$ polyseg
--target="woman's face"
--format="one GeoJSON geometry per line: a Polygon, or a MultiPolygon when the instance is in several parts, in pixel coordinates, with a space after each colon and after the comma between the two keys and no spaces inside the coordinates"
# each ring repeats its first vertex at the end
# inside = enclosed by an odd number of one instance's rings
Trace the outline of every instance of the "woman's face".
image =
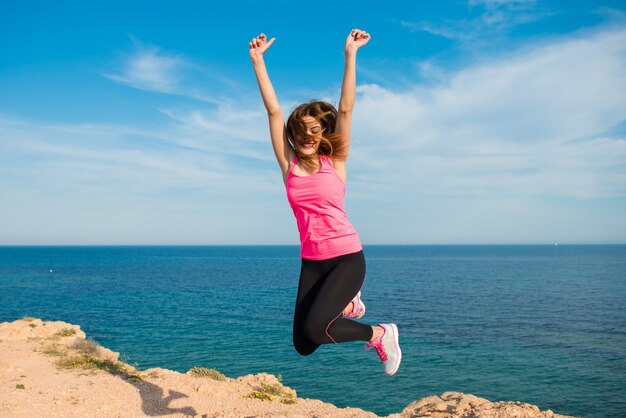
{"type": "Polygon", "coordinates": [[[321,138],[322,130],[321,125],[314,117],[308,116],[304,116],[302,119],[306,126],[307,134],[311,136],[308,138],[303,138],[297,135],[295,139],[300,152],[305,155],[310,156],[315,155],[318,151],[319,146],[321,138]]]}

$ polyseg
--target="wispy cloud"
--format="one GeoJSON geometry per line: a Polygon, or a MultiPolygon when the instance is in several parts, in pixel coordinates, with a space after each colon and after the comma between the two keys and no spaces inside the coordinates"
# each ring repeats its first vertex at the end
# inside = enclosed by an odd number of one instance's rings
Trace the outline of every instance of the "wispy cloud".
{"type": "MultiPolygon", "coordinates": [[[[248,138],[236,129],[235,122],[228,131],[208,127],[187,125],[184,120],[172,119],[152,130],[125,126],[92,124],[68,125],[42,123],[0,115],[0,179],[0,195],[5,197],[0,213],[5,221],[0,229],[0,242],[9,243],[33,242],[120,243],[120,236],[127,243],[156,243],[163,234],[169,235],[171,243],[233,243],[250,241],[255,225],[249,215],[252,205],[262,212],[269,202],[284,198],[276,163],[270,159],[271,147],[265,142],[267,159],[256,149],[262,147],[256,138],[248,138]],[[40,234],[30,234],[32,230],[46,231],[40,234]],[[240,149],[228,144],[239,143],[240,149]]],[[[285,218],[287,208],[272,207],[269,211],[278,211],[285,218]]]]}
{"type": "Polygon", "coordinates": [[[489,11],[499,10],[518,11],[524,11],[536,7],[537,3],[537,0],[468,0],[468,5],[471,7],[481,6],[482,7],[489,11]]]}
{"type": "MultiPolygon", "coordinates": [[[[353,124],[347,202],[349,211],[365,242],[480,242],[477,237],[493,242],[534,240],[548,228],[558,236],[576,238],[571,231],[590,218],[576,211],[566,223],[550,199],[586,202],[600,199],[626,199],[626,138],[622,129],[613,129],[626,121],[626,30],[606,29],[594,32],[584,32],[511,51],[499,56],[486,56],[461,69],[429,68],[437,77],[396,90],[377,84],[359,85],[353,124]]],[[[265,113],[260,103],[254,106],[228,101],[210,107],[201,103],[192,109],[173,106],[161,109],[162,119],[152,128],[96,124],[47,124],[0,115],[0,179],[0,194],[10,197],[0,213],[12,228],[28,229],[33,224],[49,230],[59,223],[59,234],[70,242],[85,242],[81,231],[92,231],[94,218],[129,228],[144,242],[163,242],[163,236],[180,243],[235,242],[297,242],[297,234],[271,148],[265,113]]],[[[166,80],[142,84],[177,91],[180,87],[175,74],[185,60],[171,56],[171,66],[135,80],[166,80]]],[[[619,235],[626,227],[617,226],[608,232],[619,235]]],[[[94,230],[106,242],[109,231],[94,230]]]]}
{"type": "Polygon", "coordinates": [[[132,51],[122,54],[118,69],[102,73],[104,76],[112,80],[138,89],[155,92],[184,96],[208,103],[219,104],[223,103],[225,99],[216,95],[212,95],[197,87],[193,87],[194,78],[216,79],[221,83],[232,87],[237,84],[224,74],[216,74],[186,58],[181,54],[163,51],[159,46],[145,44],[131,35],[132,51]]]}
{"type": "Polygon", "coordinates": [[[445,19],[439,22],[423,21],[416,22],[404,21],[399,22],[412,31],[423,31],[435,35],[462,42],[481,40],[497,34],[505,32],[510,28],[541,19],[552,13],[537,6],[536,0],[469,0],[468,5],[470,10],[478,9],[478,14],[473,18],[455,19],[445,19]]]}
{"type": "Polygon", "coordinates": [[[497,30],[502,30],[509,27],[515,26],[537,20],[545,16],[547,12],[537,10],[537,0],[469,0],[469,6],[472,8],[476,7],[484,9],[477,19],[479,23],[479,29],[489,28],[497,30]]]}
{"type": "Polygon", "coordinates": [[[180,86],[180,82],[181,74],[188,65],[181,55],[168,54],[162,51],[158,47],[144,44],[135,38],[131,37],[134,47],[134,51],[123,56],[122,68],[116,73],[107,73],[105,76],[115,81],[126,84],[139,89],[168,93],[174,93],[180,86]]]}
{"type": "Polygon", "coordinates": [[[626,120],[626,30],[581,35],[538,47],[525,49],[497,58],[483,59],[481,63],[450,74],[444,81],[430,86],[418,85],[405,92],[395,92],[376,85],[361,86],[354,119],[355,165],[362,167],[357,177],[363,192],[377,183],[381,192],[395,195],[394,186],[399,190],[409,188],[421,195],[458,197],[485,196],[552,196],[582,198],[626,196],[626,138],[606,136],[606,132],[626,120]]]}

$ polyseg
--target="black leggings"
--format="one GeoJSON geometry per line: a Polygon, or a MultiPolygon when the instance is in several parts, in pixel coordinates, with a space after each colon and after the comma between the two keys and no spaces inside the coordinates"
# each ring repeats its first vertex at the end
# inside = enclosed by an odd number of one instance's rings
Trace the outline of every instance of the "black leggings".
{"type": "Polygon", "coordinates": [[[359,291],[365,279],[365,261],[363,251],[359,252],[348,254],[325,260],[314,260],[302,259],[302,264],[293,323],[293,341],[296,351],[302,355],[310,355],[322,344],[347,342],[352,341],[369,341],[372,337],[372,327],[367,325],[342,317],[343,310],[359,291]]]}

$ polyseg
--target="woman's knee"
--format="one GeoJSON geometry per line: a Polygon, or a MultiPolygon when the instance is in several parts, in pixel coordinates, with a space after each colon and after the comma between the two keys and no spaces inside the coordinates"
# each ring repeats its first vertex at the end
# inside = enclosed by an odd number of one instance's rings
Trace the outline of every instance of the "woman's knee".
{"type": "Polygon", "coordinates": [[[294,335],[293,340],[293,345],[298,354],[304,356],[308,356],[315,352],[319,345],[312,342],[307,339],[303,338],[303,335],[298,336],[294,335]]]}
{"type": "Polygon", "coordinates": [[[324,324],[319,321],[309,320],[305,322],[303,328],[303,334],[310,340],[316,344],[323,344],[328,342],[328,337],[326,334],[326,328],[328,324],[324,324]]]}
{"type": "Polygon", "coordinates": [[[308,356],[312,354],[316,351],[317,347],[307,347],[299,345],[294,344],[294,347],[297,353],[302,356],[308,356]]]}

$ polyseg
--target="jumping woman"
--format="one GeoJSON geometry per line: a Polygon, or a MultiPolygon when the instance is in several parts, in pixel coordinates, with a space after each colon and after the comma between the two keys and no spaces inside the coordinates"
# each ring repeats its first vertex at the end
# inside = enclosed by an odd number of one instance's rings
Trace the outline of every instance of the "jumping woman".
{"type": "Polygon", "coordinates": [[[368,325],[355,321],[365,314],[365,306],[360,298],[366,270],[362,246],[358,235],[348,220],[344,205],[346,185],[346,160],[348,155],[352,114],[355,100],[356,68],[357,50],[368,43],[370,36],[366,31],[353,29],[347,38],[344,51],[345,60],[344,75],[338,110],[331,104],[321,101],[312,101],[297,106],[292,112],[286,124],[264,62],[264,54],[276,39],[268,40],[263,32],[249,43],[249,52],[264,104],[268,114],[272,145],[286,188],[287,198],[296,218],[301,242],[301,269],[293,322],[293,341],[296,351],[303,356],[310,355],[322,344],[365,341],[367,349],[374,348],[382,361],[386,372],[390,376],[396,373],[401,361],[397,324],[368,325]]]}

